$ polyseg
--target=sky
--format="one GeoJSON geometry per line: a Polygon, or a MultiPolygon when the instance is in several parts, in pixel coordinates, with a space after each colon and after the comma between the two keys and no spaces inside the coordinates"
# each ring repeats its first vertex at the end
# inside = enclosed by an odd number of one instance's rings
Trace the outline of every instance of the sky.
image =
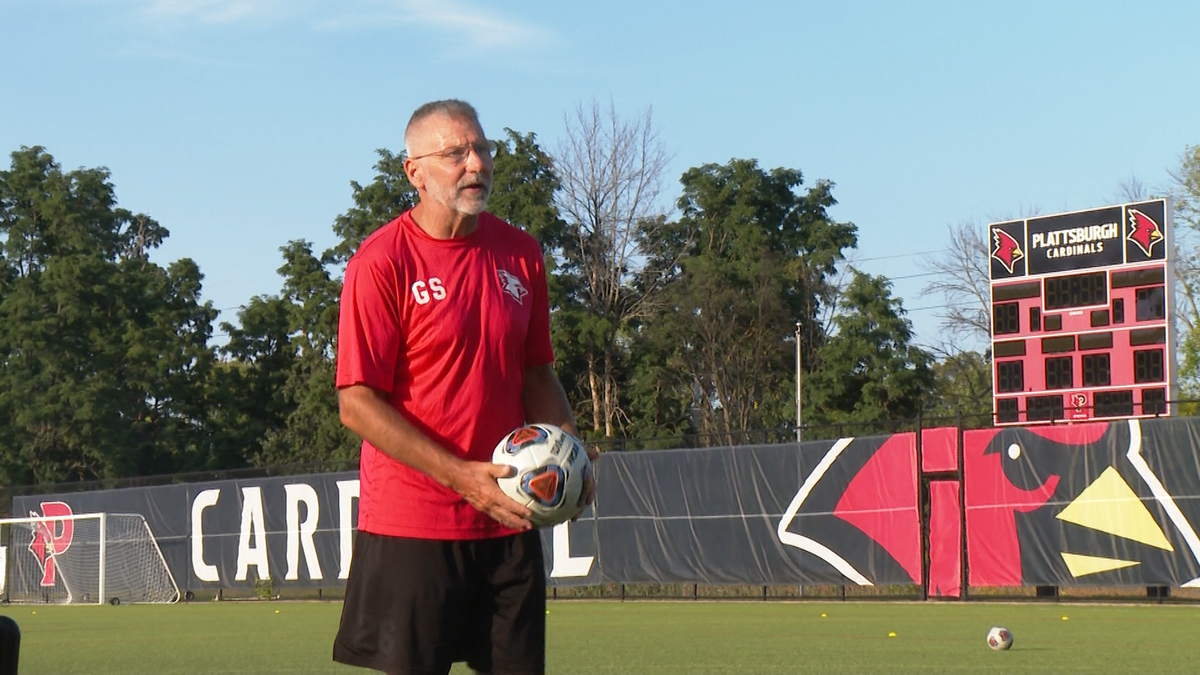
{"type": "Polygon", "coordinates": [[[834,182],[832,219],[857,225],[860,245],[849,257],[856,269],[890,278],[922,345],[939,343],[941,298],[921,293],[929,281],[926,255],[945,255],[947,230],[1029,215],[1087,209],[1122,202],[1122,186],[1137,181],[1149,193],[1163,195],[1186,147],[1200,144],[1200,3],[1185,1],[804,1],[786,2],[479,0],[0,0],[0,171],[20,147],[43,146],[64,169],[107,167],[121,207],[152,216],[172,233],[151,258],[162,266],[185,256],[196,261],[205,277],[203,294],[229,322],[252,296],[279,293],[280,246],[301,238],[319,252],[336,243],[333,220],[353,206],[351,181],[372,182],[378,148],[401,152],[403,128],[413,109],[429,100],[460,97],[476,105],[488,136],[499,139],[505,128],[535,134],[551,155],[564,139],[567,116],[595,102],[630,120],[650,114],[671,161],[664,184],[668,203],[679,195],[678,177],[691,167],[743,158],[802,171],[806,187],[825,179],[834,182]]]}

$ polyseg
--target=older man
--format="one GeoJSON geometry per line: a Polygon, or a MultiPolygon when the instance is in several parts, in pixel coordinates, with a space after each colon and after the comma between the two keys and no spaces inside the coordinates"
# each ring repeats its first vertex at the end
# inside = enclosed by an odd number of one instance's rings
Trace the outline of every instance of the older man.
{"type": "Polygon", "coordinates": [[[464,101],[448,100],[424,104],[413,113],[405,132],[405,173],[421,198],[416,206],[369,236],[348,263],[340,310],[336,382],[342,423],[362,437],[358,534],[333,659],[398,675],[447,673],[454,661],[466,661],[476,672],[543,673],[545,668],[545,581],[540,539],[528,520],[530,511],[503,495],[495,481],[509,470],[490,461],[493,448],[506,433],[527,422],[548,422],[577,434],[571,407],[553,368],[546,275],[541,247],[531,236],[484,211],[492,183],[494,144],[486,139],[475,110],[464,101]]]}

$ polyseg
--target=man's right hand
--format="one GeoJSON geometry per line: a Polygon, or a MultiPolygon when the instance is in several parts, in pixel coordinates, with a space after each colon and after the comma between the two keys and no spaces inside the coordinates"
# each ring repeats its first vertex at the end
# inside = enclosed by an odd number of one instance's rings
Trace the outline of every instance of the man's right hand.
{"type": "Polygon", "coordinates": [[[506,495],[498,486],[497,479],[510,476],[515,469],[509,466],[477,461],[464,461],[456,474],[450,487],[460,494],[475,508],[509,528],[522,531],[531,529],[532,525],[529,519],[532,512],[506,495]]]}

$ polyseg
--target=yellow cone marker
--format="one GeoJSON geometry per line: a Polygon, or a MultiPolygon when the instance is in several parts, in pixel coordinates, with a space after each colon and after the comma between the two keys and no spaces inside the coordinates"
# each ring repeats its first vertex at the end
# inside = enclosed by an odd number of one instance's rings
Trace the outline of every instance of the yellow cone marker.
{"type": "Polygon", "coordinates": [[[1062,621],[1068,621],[1069,619],[1069,617],[1064,615],[1063,617],[1062,615],[1062,621]]]}
{"type": "Polygon", "coordinates": [[[822,618],[826,618],[827,616],[827,614],[826,613],[822,613],[821,616],[822,618]]]}
{"type": "Polygon", "coordinates": [[[889,632],[888,637],[895,637],[898,635],[894,632],[889,632]]]}

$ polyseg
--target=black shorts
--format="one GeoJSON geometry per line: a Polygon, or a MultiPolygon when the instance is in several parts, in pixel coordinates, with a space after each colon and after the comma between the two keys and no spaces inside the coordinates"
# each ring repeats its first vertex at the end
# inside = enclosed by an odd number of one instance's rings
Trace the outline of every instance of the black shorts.
{"type": "Polygon", "coordinates": [[[504,674],[542,674],[545,670],[545,576],[540,534],[534,530],[522,534],[494,539],[449,541],[402,538],[359,532],[356,537],[339,630],[333,646],[334,661],[374,669],[394,675],[445,675],[454,662],[464,661],[476,671],[504,674]]]}

